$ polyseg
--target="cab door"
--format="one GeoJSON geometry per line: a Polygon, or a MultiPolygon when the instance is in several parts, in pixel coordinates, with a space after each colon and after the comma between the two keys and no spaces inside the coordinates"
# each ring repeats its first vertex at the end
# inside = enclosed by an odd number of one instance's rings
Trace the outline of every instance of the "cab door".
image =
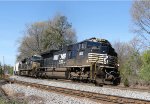
{"type": "Polygon", "coordinates": [[[87,42],[82,42],[78,44],[78,48],[77,57],[76,64],[79,66],[86,65],[87,63],[87,49],[86,51],[87,47],[86,49],[87,45],[87,42]]]}

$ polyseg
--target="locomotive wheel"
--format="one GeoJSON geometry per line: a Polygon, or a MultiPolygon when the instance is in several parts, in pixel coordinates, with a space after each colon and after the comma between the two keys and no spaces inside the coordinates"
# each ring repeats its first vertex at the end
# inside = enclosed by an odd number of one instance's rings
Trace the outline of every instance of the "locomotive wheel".
{"type": "Polygon", "coordinates": [[[65,73],[65,75],[66,79],[70,79],[71,78],[71,74],[69,70],[68,69],[65,73]]]}
{"type": "Polygon", "coordinates": [[[101,69],[100,68],[97,72],[96,78],[95,81],[95,85],[102,86],[104,85],[105,79],[105,74],[103,70],[101,69]]]}
{"type": "Polygon", "coordinates": [[[104,79],[98,78],[96,78],[95,83],[96,86],[101,86],[102,87],[104,83],[104,79]]]}
{"type": "Polygon", "coordinates": [[[116,78],[115,80],[114,78],[113,85],[115,85],[116,86],[120,84],[120,80],[122,80],[120,78],[116,78]]]}
{"type": "Polygon", "coordinates": [[[21,76],[21,71],[19,71],[19,75],[21,76]]]}
{"type": "Polygon", "coordinates": [[[32,71],[29,71],[28,74],[29,77],[32,77],[32,71]]]}
{"type": "Polygon", "coordinates": [[[41,73],[40,72],[36,72],[35,76],[38,78],[41,78],[41,73]]]}
{"type": "Polygon", "coordinates": [[[48,76],[45,72],[44,74],[44,78],[48,79],[48,76]]]}

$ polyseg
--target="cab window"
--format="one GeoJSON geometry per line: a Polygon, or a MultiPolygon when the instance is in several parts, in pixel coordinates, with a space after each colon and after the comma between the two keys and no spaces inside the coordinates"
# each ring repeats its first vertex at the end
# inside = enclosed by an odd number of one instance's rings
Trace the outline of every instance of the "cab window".
{"type": "Polygon", "coordinates": [[[86,47],[86,43],[79,43],[79,51],[81,49],[85,49],[86,47]]]}

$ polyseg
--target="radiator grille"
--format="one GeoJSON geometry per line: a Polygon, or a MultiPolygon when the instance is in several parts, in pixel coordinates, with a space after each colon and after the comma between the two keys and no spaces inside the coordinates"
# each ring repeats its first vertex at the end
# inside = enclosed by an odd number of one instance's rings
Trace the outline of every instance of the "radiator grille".
{"type": "Polygon", "coordinates": [[[94,63],[94,62],[102,64],[115,65],[117,62],[117,57],[108,55],[106,54],[92,53],[88,53],[88,62],[94,63]]]}

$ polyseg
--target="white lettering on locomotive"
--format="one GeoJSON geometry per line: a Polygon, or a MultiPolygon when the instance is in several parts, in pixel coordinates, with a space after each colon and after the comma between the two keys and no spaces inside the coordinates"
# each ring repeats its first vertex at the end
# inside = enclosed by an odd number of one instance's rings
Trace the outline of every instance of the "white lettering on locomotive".
{"type": "Polygon", "coordinates": [[[62,53],[64,54],[60,54],[60,59],[66,59],[66,53],[62,53]]]}
{"type": "Polygon", "coordinates": [[[53,60],[58,60],[59,55],[54,55],[53,60]]]}
{"type": "Polygon", "coordinates": [[[83,55],[83,51],[78,53],[80,54],[78,55],[83,55]]]}

